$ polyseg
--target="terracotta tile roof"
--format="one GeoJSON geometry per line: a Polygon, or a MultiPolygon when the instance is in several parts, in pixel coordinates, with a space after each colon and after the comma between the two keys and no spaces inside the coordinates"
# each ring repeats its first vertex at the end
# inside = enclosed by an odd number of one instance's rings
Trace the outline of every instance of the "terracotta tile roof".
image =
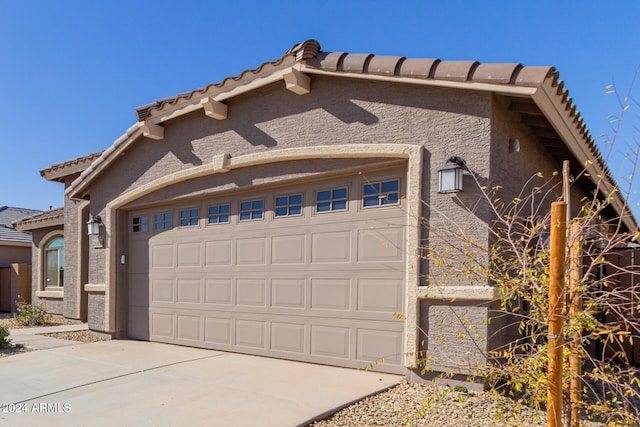
{"type": "Polygon", "coordinates": [[[47,211],[39,212],[35,214],[14,222],[13,224],[15,228],[21,231],[26,231],[50,226],[61,225],[63,224],[64,216],[64,207],[59,207],[47,211]]]}
{"type": "Polygon", "coordinates": [[[314,40],[309,40],[295,45],[282,57],[275,61],[264,63],[257,68],[252,70],[246,70],[234,77],[228,77],[217,83],[211,84],[193,91],[182,93],[174,96],[159,99],[149,104],[136,108],[136,114],[140,122],[151,115],[154,110],[161,110],[167,105],[174,105],[183,100],[189,100],[195,96],[205,94],[213,89],[218,89],[223,88],[230,83],[239,81],[245,79],[251,75],[258,75],[266,68],[270,66],[276,67],[283,63],[285,59],[291,56],[295,56],[297,61],[309,59],[316,55],[320,49],[320,45],[314,40]]]}
{"type": "Polygon", "coordinates": [[[242,80],[251,75],[257,75],[269,66],[276,67],[293,55],[298,62],[304,60],[307,67],[325,71],[413,78],[435,80],[480,83],[500,84],[529,87],[542,85],[549,77],[557,80],[558,74],[554,68],[549,66],[532,66],[524,67],[520,64],[481,64],[476,61],[443,61],[439,59],[430,59],[408,58],[401,56],[377,56],[373,54],[357,54],[342,52],[322,52],[319,43],[314,40],[308,40],[289,49],[285,55],[278,60],[264,63],[254,70],[246,70],[234,77],[228,77],[221,81],[195,90],[159,99],[149,104],[136,108],[136,113],[139,121],[143,121],[155,112],[191,99],[200,95],[204,95],[216,89],[221,89],[230,83],[242,80]]]}
{"type": "MultiPolygon", "coordinates": [[[[265,76],[286,72],[294,67],[298,71],[309,75],[318,74],[389,81],[486,91],[529,101],[528,107],[536,115],[548,120],[553,132],[557,131],[557,140],[569,155],[577,160],[576,167],[583,168],[585,163],[593,163],[598,170],[592,170],[591,176],[605,176],[605,194],[615,193],[617,186],[594,141],[555,68],[551,66],[524,66],[520,64],[482,64],[477,61],[444,61],[434,58],[408,58],[401,56],[378,56],[368,53],[322,52],[319,43],[312,39],[291,47],[279,60],[264,63],[254,70],[247,70],[237,75],[192,91],[161,99],[135,109],[139,123],[132,126],[93,162],[66,191],[72,197],[86,197],[85,191],[90,180],[108,165],[111,159],[142,135],[141,122],[158,124],[194,109],[206,97],[216,97],[221,101],[230,97],[259,80],[270,82],[265,76]]],[[[628,224],[630,228],[637,228],[635,221],[624,201],[618,200],[615,207],[620,212],[625,211],[629,219],[628,224]]]]}
{"type": "Polygon", "coordinates": [[[77,158],[53,165],[40,171],[41,176],[50,181],[54,181],[63,182],[65,177],[73,174],[82,172],[87,167],[97,158],[102,154],[102,151],[78,157],[77,158]]]}
{"type": "Polygon", "coordinates": [[[0,241],[11,242],[31,242],[31,234],[19,231],[18,231],[13,227],[12,223],[35,214],[38,214],[42,211],[36,210],[4,206],[0,208],[0,241]]]}

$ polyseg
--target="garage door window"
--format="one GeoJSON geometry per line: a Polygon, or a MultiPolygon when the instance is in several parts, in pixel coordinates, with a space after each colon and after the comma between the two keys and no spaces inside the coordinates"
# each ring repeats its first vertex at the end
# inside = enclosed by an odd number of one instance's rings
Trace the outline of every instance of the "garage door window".
{"type": "Polygon", "coordinates": [[[391,180],[391,181],[386,181],[366,184],[364,188],[363,207],[370,207],[399,204],[399,180],[391,180]]]}
{"type": "Polygon", "coordinates": [[[186,209],[181,211],[180,220],[180,226],[182,227],[197,226],[199,222],[199,209],[195,208],[196,209],[186,209]]]}
{"type": "Polygon", "coordinates": [[[264,201],[260,199],[259,200],[245,201],[241,202],[240,207],[240,221],[244,221],[259,220],[263,218],[264,206],[264,201]]]}
{"type": "Polygon", "coordinates": [[[221,205],[210,206],[209,209],[208,224],[214,224],[229,223],[230,215],[230,204],[223,204],[221,205]]]}
{"type": "Polygon", "coordinates": [[[302,194],[295,194],[297,195],[282,196],[276,198],[275,216],[277,217],[298,216],[302,215],[302,194]]]}
{"type": "Polygon", "coordinates": [[[142,215],[137,217],[133,217],[132,224],[132,230],[134,233],[141,232],[147,232],[148,230],[148,218],[146,215],[142,215]]]}
{"type": "Polygon", "coordinates": [[[326,212],[346,210],[347,208],[347,199],[348,193],[346,187],[345,187],[321,191],[317,192],[316,205],[316,212],[321,213],[326,212]]]}
{"type": "Polygon", "coordinates": [[[171,229],[173,225],[172,222],[172,214],[169,212],[165,213],[155,215],[155,230],[164,230],[171,229]]]}

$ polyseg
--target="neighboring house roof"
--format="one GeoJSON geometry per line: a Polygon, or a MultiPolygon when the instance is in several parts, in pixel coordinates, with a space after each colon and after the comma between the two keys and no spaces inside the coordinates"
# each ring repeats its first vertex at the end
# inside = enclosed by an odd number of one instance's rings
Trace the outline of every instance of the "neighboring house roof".
{"type": "Polygon", "coordinates": [[[102,151],[86,155],[67,161],[53,165],[40,171],[41,176],[50,181],[64,182],[65,177],[75,174],[80,173],[84,170],[97,158],[102,154],[102,151]]]}
{"type": "Polygon", "coordinates": [[[12,223],[21,219],[42,212],[38,210],[19,208],[4,206],[0,208],[0,242],[7,243],[31,243],[31,233],[19,231],[13,228],[12,223]]]}
{"type": "Polygon", "coordinates": [[[62,225],[64,224],[64,212],[63,207],[57,208],[42,212],[39,212],[34,215],[27,217],[13,223],[16,229],[22,231],[28,231],[48,227],[62,225]]]}
{"type": "Polygon", "coordinates": [[[443,61],[439,59],[417,59],[398,56],[376,56],[372,54],[353,54],[342,52],[322,52],[317,41],[309,40],[296,45],[276,61],[264,63],[254,70],[247,70],[238,75],[196,90],[161,99],[136,109],[138,123],[132,126],[93,162],[66,191],[67,196],[78,198],[86,197],[89,183],[141,136],[162,140],[164,133],[162,123],[199,109],[204,109],[206,115],[219,120],[226,118],[227,108],[223,101],[263,86],[284,80],[286,88],[301,95],[311,91],[309,75],[325,75],[490,92],[510,98],[509,109],[522,117],[522,121],[549,151],[559,159],[576,159],[572,164],[572,174],[578,175],[585,166],[593,183],[592,189],[614,197],[613,206],[619,214],[624,214],[627,228],[637,229],[637,224],[624,199],[619,196],[616,184],[595,143],[554,67],[548,66],[523,66],[519,64],[481,64],[476,61],[443,61]]]}

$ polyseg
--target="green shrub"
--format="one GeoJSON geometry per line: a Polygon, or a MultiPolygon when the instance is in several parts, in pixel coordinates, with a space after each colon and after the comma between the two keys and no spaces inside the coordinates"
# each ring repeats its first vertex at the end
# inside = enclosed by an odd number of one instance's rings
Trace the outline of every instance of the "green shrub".
{"type": "Polygon", "coordinates": [[[10,334],[9,327],[6,325],[0,325],[0,349],[9,348],[11,347],[11,340],[9,337],[9,332],[10,334]]]}
{"type": "Polygon", "coordinates": [[[51,315],[47,313],[43,304],[35,304],[27,303],[23,300],[17,302],[17,313],[15,319],[18,324],[24,326],[41,326],[49,324],[51,320],[51,315]]]}

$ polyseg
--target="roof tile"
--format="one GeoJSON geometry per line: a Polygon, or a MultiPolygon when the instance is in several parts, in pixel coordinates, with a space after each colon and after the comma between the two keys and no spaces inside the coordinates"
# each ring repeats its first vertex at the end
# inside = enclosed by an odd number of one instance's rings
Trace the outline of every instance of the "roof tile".
{"type": "Polygon", "coordinates": [[[546,66],[526,66],[521,69],[516,78],[515,83],[516,85],[527,86],[538,86],[544,83],[545,80],[550,77],[557,79],[557,72],[554,67],[546,66]]]}
{"type": "Polygon", "coordinates": [[[314,68],[326,70],[331,71],[337,71],[341,68],[342,62],[347,53],[343,52],[321,52],[316,56],[318,57],[307,60],[307,65],[314,68]]]}
{"type": "Polygon", "coordinates": [[[28,243],[32,241],[31,233],[27,232],[21,232],[9,227],[0,224],[0,242],[4,241],[5,242],[26,242],[28,243]]]}
{"type": "Polygon", "coordinates": [[[426,78],[430,78],[434,75],[432,71],[441,61],[438,59],[427,59],[407,58],[401,63],[398,73],[400,77],[426,78]]]}
{"type": "Polygon", "coordinates": [[[347,54],[342,63],[342,68],[340,71],[355,73],[362,73],[366,72],[366,68],[369,61],[374,55],[370,54],[347,54]]]}
{"type": "Polygon", "coordinates": [[[479,63],[476,61],[443,61],[438,64],[434,73],[434,79],[458,81],[467,81],[475,68],[479,63]]]}
{"type": "Polygon", "coordinates": [[[366,72],[377,75],[389,76],[393,76],[397,74],[397,70],[399,65],[404,61],[405,57],[401,56],[375,56],[370,59],[366,72]]]}
{"type": "Polygon", "coordinates": [[[472,80],[475,82],[487,83],[508,84],[512,82],[518,71],[522,68],[522,64],[479,64],[473,73],[472,80]]]}

